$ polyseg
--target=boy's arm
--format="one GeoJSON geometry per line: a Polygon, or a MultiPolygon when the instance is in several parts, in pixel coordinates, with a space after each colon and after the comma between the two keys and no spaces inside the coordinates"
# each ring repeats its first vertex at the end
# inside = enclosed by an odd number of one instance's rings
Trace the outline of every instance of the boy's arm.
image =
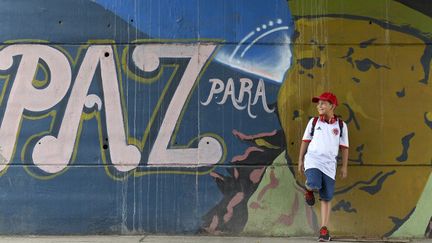
{"type": "Polygon", "coordinates": [[[304,173],[304,157],[308,148],[309,144],[310,143],[312,139],[311,132],[310,132],[312,128],[313,119],[314,118],[310,119],[306,127],[304,134],[302,138],[302,142],[300,148],[298,163],[298,171],[300,175],[304,173]]]}
{"type": "Polygon", "coordinates": [[[305,173],[304,172],[304,156],[306,152],[309,145],[309,142],[302,141],[300,148],[298,163],[298,170],[299,174],[305,173]]]}
{"type": "Polygon", "coordinates": [[[344,180],[347,177],[348,173],[348,163],[349,149],[346,147],[341,147],[342,162],[341,175],[344,180]]]}
{"type": "Polygon", "coordinates": [[[342,159],[341,177],[343,178],[343,179],[347,177],[348,173],[348,164],[349,148],[348,150],[349,145],[348,132],[348,128],[345,122],[343,122],[343,135],[340,140],[340,147],[342,159]]]}

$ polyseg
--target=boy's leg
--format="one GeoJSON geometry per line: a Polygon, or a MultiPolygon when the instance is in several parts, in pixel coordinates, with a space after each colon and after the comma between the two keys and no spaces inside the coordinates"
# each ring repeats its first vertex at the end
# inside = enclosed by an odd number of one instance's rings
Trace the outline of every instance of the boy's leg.
{"type": "Polygon", "coordinates": [[[331,207],[331,201],[327,201],[321,200],[321,227],[328,226],[329,221],[330,217],[331,207]]]}
{"type": "Polygon", "coordinates": [[[334,180],[323,173],[322,178],[322,187],[320,191],[321,205],[321,225],[320,236],[319,241],[330,241],[331,239],[329,231],[327,227],[329,223],[331,210],[331,201],[333,197],[334,192],[335,180],[334,180]]]}
{"type": "Polygon", "coordinates": [[[306,181],[305,185],[306,189],[304,197],[306,202],[309,206],[313,206],[315,203],[315,198],[313,193],[315,190],[315,192],[320,190],[322,186],[322,173],[320,170],[313,168],[305,170],[306,181]]]}
{"type": "Polygon", "coordinates": [[[335,180],[334,180],[328,176],[323,173],[322,174],[322,187],[320,191],[319,190],[321,201],[321,208],[322,222],[321,220],[322,225],[320,226],[327,226],[329,221],[331,209],[331,201],[333,197],[334,192],[335,180]]]}
{"type": "Polygon", "coordinates": [[[327,227],[329,220],[330,217],[331,203],[332,202],[328,201],[321,200],[321,222],[320,235],[318,241],[321,242],[327,242],[332,240],[330,233],[327,227]]]}

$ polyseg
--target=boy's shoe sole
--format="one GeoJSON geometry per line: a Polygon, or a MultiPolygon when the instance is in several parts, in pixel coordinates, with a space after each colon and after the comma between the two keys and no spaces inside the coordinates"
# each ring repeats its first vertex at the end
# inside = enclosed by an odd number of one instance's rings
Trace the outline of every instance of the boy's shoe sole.
{"type": "Polygon", "coordinates": [[[330,237],[327,239],[325,239],[320,237],[318,240],[318,242],[328,242],[332,241],[331,237],[330,237]]]}
{"type": "Polygon", "coordinates": [[[327,227],[323,226],[324,227],[321,227],[320,231],[320,235],[318,241],[319,242],[327,242],[331,241],[331,238],[328,230],[327,227]]]}
{"type": "Polygon", "coordinates": [[[315,204],[315,200],[314,193],[312,191],[306,190],[305,189],[304,198],[305,196],[305,200],[307,204],[307,205],[312,206],[315,204]]]}

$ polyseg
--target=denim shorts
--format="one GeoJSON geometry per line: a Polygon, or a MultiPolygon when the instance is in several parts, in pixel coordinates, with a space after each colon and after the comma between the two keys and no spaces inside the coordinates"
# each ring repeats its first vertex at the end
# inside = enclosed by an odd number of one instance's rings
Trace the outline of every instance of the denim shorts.
{"type": "Polygon", "coordinates": [[[318,191],[320,196],[320,199],[324,201],[330,201],[333,197],[334,192],[335,180],[334,180],[319,170],[320,169],[313,168],[305,170],[306,180],[306,185],[307,189],[314,191],[318,191]]]}

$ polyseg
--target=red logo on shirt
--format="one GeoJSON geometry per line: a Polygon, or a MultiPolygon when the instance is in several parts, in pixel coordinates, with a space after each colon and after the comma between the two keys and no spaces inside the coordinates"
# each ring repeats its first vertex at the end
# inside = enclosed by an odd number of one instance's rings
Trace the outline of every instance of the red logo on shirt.
{"type": "Polygon", "coordinates": [[[337,136],[339,134],[339,130],[336,128],[335,128],[331,131],[333,131],[333,134],[337,136]]]}

